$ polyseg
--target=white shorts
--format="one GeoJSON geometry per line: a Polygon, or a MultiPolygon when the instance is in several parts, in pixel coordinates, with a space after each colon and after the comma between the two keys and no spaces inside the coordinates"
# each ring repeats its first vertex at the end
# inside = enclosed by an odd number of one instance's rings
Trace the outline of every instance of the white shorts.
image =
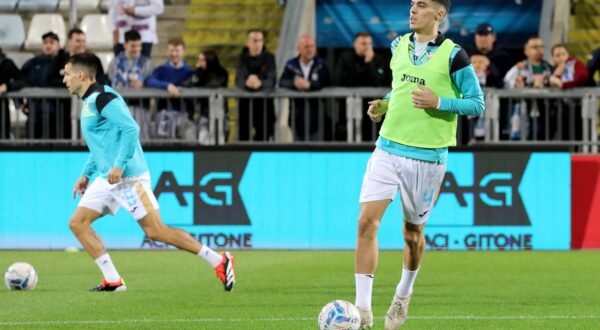
{"type": "Polygon", "coordinates": [[[404,220],[416,225],[422,224],[426,222],[430,214],[446,171],[446,165],[433,163],[404,157],[389,153],[377,147],[369,160],[364,177],[360,195],[360,203],[383,200],[393,200],[400,189],[404,220]]]}
{"type": "Polygon", "coordinates": [[[139,176],[135,177],[122,178],[120,183],[114,184],[109,184],[105,178],[97,177],[86,190],[81,199],[78,206],[91,209],[103,215],[108,214],[115,214],[121,206],[126,210],[137,220],[141,220],[147,215],[159,208],[158,203],[152,191],[151,186],[149,173],[147,172],[139,176]]]}

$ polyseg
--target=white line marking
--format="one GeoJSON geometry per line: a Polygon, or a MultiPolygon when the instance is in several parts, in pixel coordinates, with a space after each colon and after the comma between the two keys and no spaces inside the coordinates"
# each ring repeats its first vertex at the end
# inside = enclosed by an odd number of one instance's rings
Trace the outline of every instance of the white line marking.
{"type": "MultiPolygon", "coordinates": [[[[252,322],[288,322],[311,321],[316,321],[317,317],[299,317],[277,318],[239,318],[235,319],[215,318],[170,319],[134,319],[112,320],[74,320],[54,321],[50,320],[46,321],[26,321],[0,322],[0,326],[46,325],[92,324],[112,324],[135,323],[229,323],[252,322]]],[[[420,320],[537,320],[558,319],[575,320],[592,319],[600,319],[600,315],[553,315],[531,316],[522,315],[506,316],[481,316],[473,315],[451,316],[433,316],[415,316],[409,317],[409,319],[420,320]]],[[[382,317],[375,319],[384,319],[382,317]]]]}

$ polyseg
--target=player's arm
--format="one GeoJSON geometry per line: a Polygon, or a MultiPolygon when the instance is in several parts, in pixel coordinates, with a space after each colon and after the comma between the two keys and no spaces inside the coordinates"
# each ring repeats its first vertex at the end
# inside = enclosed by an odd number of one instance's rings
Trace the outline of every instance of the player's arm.
{"type": "Polygon", "coordinates": [[[484,94],[480,86],[474,69],[466,52],[461,48],[454,48],[452,55],[452,60],[450,66],[451,79],[454,84],[463,95],[463,99],[453,99],[440,97],[438,103],[437,109],[459,115],[469,115],[476,116],[480,115],[484,112],[485,108],[484,94]]]}
{"type": "Polygon", "coordinates": [[[101,93],[96,99],[96,106],[101,116],[105,118],[119,130],[121,134],[121,139],[118,152],[113,164],[113,169],[109,175],[109,183],[115,183],[120,181],[120,176],[122,171],[126,165],[133,157],[135,150],[137,140],[139,136],[139,126],[132,117],[125,103],[114,94],[110,93],[101,93]]]}

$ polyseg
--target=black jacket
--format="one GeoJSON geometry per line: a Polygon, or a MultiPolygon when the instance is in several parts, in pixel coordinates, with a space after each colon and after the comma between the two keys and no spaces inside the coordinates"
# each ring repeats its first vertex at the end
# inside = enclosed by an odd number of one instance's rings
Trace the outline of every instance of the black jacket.
{"type": "Polygon", "coordinates": [[[371,62],[365,63],[364,57],[358,56],[354,50],[349,50],[343,53],[342,53],[336,64],[335,79],[335,85],[338,86],[354,87],[365,86],[372,87],[387,86],[386,72],[387,66],[382,57],[376,54],[371,62]]]}
{"type": "Polygon", "coordinates": [[[276,67],[274,55],[268,52],[264,47],[262,53],[255,57],[250,56],[248,48],[245,46],[237,61],[236,72],[236,86],[241,89],[249,90],[251,89],[246,88],[245,83],[246,79],[252,74],[256,74],[262,82],[262,84],[259,90],[272,89],[276,86],[276,67]]]}
{"type": "Polygon", "coordinates": [[[23,78],[21,73],[13,61],[5,56],[0,49],[0,85],[6,84],[7,88],[7,91],[15,91],[20,89],[25,86],[25,82],[23,78]]]}

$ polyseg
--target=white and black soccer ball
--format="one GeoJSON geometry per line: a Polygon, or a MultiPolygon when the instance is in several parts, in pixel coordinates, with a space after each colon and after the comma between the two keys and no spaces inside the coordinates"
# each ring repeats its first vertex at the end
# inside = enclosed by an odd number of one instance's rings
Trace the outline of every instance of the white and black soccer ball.
{"type": "Polygon", "coordinates": [[[5,274],[5,283],[8,289],[13,290],[30,290],[34,289],[37,283],[38,279],[37,273],[34,268],[30,264],[23,262],[16,262],[11,265],[8,269],[5,274]]]}
{"type": "Polygon", "coordinates": [[[349,302],[342,300],[335,300],[325,305],[319,314],[318,323],[320,330],[358,330],[360,326],[360,314],[354,305],[349,302]]]}

